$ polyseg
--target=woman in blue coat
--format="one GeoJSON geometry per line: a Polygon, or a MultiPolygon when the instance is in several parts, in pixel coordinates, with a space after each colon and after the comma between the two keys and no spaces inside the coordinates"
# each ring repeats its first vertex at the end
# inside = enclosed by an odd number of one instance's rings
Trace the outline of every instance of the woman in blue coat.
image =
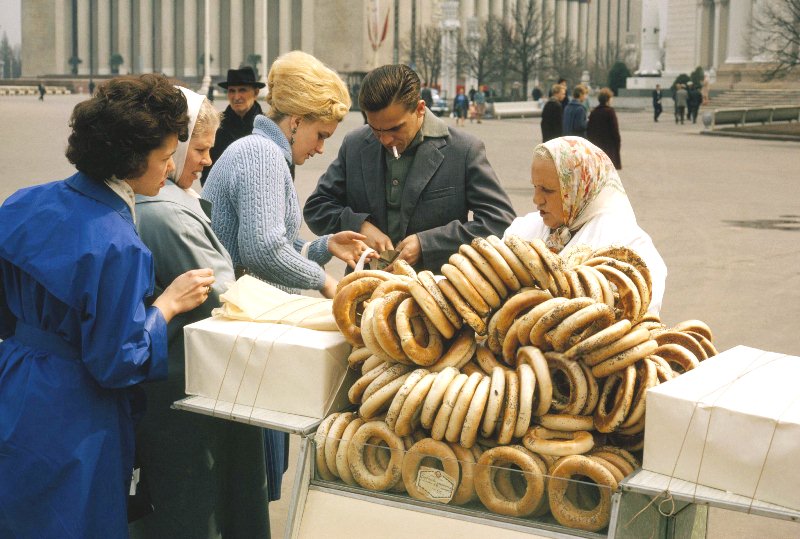
{"type": "Polygon", "coordinates": [[[174,166],[172,158],[179,139],[187,139],[187,104],[182,94],[161,75],[116,78],[101,86],[94,97],[75,106],[66,156],[79,172],[65,180],[23,189],[10,196],[0,209],[0,353],[0,537],[31,538],[127,537],[126,501],[132,472],[134,419],[143,412],[138,383],[164,377],[167,370],[166,325],[171,318],[204,302],[214,278],[211,269],[192,270],[179,276],[150,304],[154,284],[152,256],[136,234],[134,203],[136,194],[156,195],[174,166]]]}

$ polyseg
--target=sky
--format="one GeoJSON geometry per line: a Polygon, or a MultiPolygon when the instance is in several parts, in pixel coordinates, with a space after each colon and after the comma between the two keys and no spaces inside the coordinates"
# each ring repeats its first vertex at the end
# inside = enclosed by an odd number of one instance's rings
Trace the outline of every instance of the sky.
{"type": "Polygon", "coordinates": [[[21,43],[21,7],[20,9],[21,0],[0,0],[0,38],[5,31],[11,45],[16,45],[21,43]]]}

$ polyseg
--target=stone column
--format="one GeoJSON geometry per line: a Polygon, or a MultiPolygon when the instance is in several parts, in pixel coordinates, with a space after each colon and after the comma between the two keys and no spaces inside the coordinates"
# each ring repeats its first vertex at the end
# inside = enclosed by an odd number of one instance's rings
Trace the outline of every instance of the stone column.
{"type": "Polygon", "coordinates": [[[174,39],[175,33],[174,8],[174,0],[161,0],[161,10],[160,8],[161,18],[160,38],[161,44],[161,71],[168,76],[175,76],[175,57],[174,53],[175,47],[174,39]]]}
{"type": "Polygon", "coordinates": [[[721,45],[721,12],[723,7],[723,3],[727,0],[714,0],[714,21],[712,57],[712,68],[717,70],[720,64],[719,60],[721,45]]]}
{"type": "MultiPolygon", "coordinates": [[[[704,22],[707,18],[704,12],[709,9],[710,4],[706,4],[708,0],[696,0],[696,14],[694,38],[695,39],[694,50],[694,66],[702,65],[705,66],[706,62],[703,54],[704,46],[703,39],[714,32],[713,20],[708,28],[704,28],[704,22]]],[[[714,64],[713,56],[714,52],[714,47],[712,42],[712,49],[708,55],[711,59],[711,64],[714,64]]]]}
{"type": "Polygon", "coordinates": [[[579,23],[579,2],[576,0],[567,0],[568,20],[568,35],[576,50],[580,50],[579,44],[580,40],[580,37],[578,33],[579,23]]]}
{"type": "Polygon", "coordinates": [[[106,1],[98,1],[96,4],[96,21],[97,64],[97,74],[102,75],[106,75],[110,74],[110,67],[109,63],[111,43],[110,42],[111,34],[110,23],[110,4],[106,1]]]}
{"type": "Polygon", "coordinates": [[[565,40],[568,39],[568,29],[567,25],[568,17],[568,4],[567,0],[556,0],[556,10],[553,22],[555,30],[556,43],[557,43],[563,47],[565,40]]]}
{"type": "Polygon", "coordinates": [[[153,71],[153,53],[152,16],[152,7],[151,0],[140,0],[139,5],[139,73],[149,73],[153,71]]]}
{"type": "Polygon", "coordinates": [[[588,39],[589,31],[588,27],[589,13],[589,4],[585,2],[579,2],[578,19],[578,36],[579,49],[583,54],[587,54],[588,48],[588,39]]]}
{"type": "Polygon", "coordinates": [[[315,10],[314,5],[314,0],[302,0],[301,19],[301,49],[305,51],[313,51],[315,42],[314,37],[315,28],[314,19],[314,14],[315,10]]]}
{"type": "Polygon", "coordinates": [[[639,68],[636,72],[638,74],[654,74],[660,72],[659,26],[659,14],[657,0],[643,0],[642,9],[641,40],[641,56],[639,68]]]}
{"type": "Polygon", "coordinates": [[[230,64],[231,68],[238,68],[245,59],[244,52],[243,9],[242,0],[230,0],[230,22],[229,26],[230,42],[230,64]]]}
{"type": "Polygon", "coordinates": [[[485,21],[489,15],[489,4],[488,0],[478,0],[477,7],[477,17],[480,19],[485,21]]]}
{"type": "Polygon", "coordinates": [[[210,65],[210,75],[221,75],[220,41],[221,37],[220,30],[220,16],[219,18],[220,9],[219,0],[204,0],[209,3],[208,11],[210,14],[209,20],[210,24],[210,48],[209,52],[210,56],[213,60],[210,65]]]}
{"type": "MultiPolygon", "coordinates": [[[[266,77],[269,67],[267,31],[268,15],[267,0],[255,0],[254,7],[254,50],[261,55],[260,78],[261,82],[266,83],[266,77]]],[[[266,95],[267,92],[265,88],[260,91],[260,95],[266,95]]]]}
{"type": "Polygon", "coordinates": [[[444,98],[449,100],[454,98],[456,91],[456,79],[457,41],[459,33],[460,23],[458,17],[458,0],[445,0],[441,2],[442,10],[442,19],[440,23],[440,27],[442,31],[441,42],[441,86],[444,98]]]}
{"type": "Polygon", "coordinates": [[[198,73],[197,66],[198,62],[197,41],[197,0],[183,0],[183,63],[181,71],[185,77],[196,77],[198,73]]]}
{"type": "Polygon", "coordinates": [[[475,7],[475,0],[461,0],[460,5],[460,13],[459,13],[462,24],[466,24],[469,19],[475,16],[476,12],[475,7]]]}
{"type": "Polygon", "coordinates": [[[78,67],[78,75],[88,75],[90,72],[90,0],[78,0],[78,37],[78,57],[83,61],[78,67]]]}
{"type": "Polygon", "coordinates": [[[117,17],[117,43],[111,46],[115,49],[111,52],[119,53],[123,57],[123,62],[118,68],[120,74],[127,74],[133,72],[133,53],[131,47],[131,30],[132,24],[130,0],[118,0],[117,17]]]}
{"type": "Polygon", "coordinates": [[[56,73],[69,73],[70,67],[67,61],[71,55],[71,50],[69,46],[69,25],[67,16],[68,10],[71,10],[71,1],[68,6],[67,0],[56,0],[54,3],[54,46],[54,64],[56,73]]]}
{"type": "Polygon", "coordinates": [[[291,9],[291,0],[280,0],[279,5],[279,55],[285,54],[291,50],[291,37],[292,31],[291,22],[292,18],[291,9]]]}
{"type": "Polygon", "coordinates": [[[752,20],[752,0],[729,0],[728,18],[727,47],[727,54],[726,63],[745,63],[750,61],[749,41],[750,27],[752,20]]]}
{"type": "Polygon", "coordinates": [[[498,19],[503,20],[504,16],[508,16],[504,12],[504,0],[493,0],[491,5],[490,14],[498,19]]]}

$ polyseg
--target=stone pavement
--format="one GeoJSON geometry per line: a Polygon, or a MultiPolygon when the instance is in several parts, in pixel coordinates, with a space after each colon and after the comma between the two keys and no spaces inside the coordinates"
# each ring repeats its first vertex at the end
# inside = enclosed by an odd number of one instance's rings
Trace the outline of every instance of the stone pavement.
{"type": "MultiPolygon", "coordinates": [[[[741,344],[800,356],[800,179],[798,143],[699,136],[702,124],[675,125],[670,115],[664,114],[656,125],[649,110],[618,113],[622,135],[622,179],[642,227],[652,236],[669,269],[662,319],[670,325],[692,317],[706,321],[714,331],[717,348],[723,350],[741,344]]],[[[41,103],[34,97],[0,97],[0,164],[0,202],[19,187],[66,177],[73,172],[65,157],[69,113],[82,96],[49,96],[41,103]]],[[[466,125],[465,129],[485,141],[488,156],[519,215],[533,210],[530,176],[532,149],[541,139],[538,119],[506,119],[466,125]]],[[[791,530],[782,523],[739,514],[713,512],[709,537],[800,537],[796,524],[791,530]]],[[[297,169],[296,185],[302,202],[313,189],[317,179],[334,157],[345,133],[361,124],[361,115],[351,112],[327,144],[326,151],[297,169]]],[[[286,474],[283,500],[272,505],[274,537],[282,535],[292,475],[286,474]]],[[[332,271],[341,274],[342,267],[333,265],[332,271]]],[[[217,99],[218,109],[226,103],[217,99]]]]}

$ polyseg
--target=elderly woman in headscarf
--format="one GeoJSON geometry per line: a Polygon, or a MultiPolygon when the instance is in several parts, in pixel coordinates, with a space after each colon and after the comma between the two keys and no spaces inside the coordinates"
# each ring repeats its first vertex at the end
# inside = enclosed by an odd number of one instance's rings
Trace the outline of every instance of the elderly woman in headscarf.
{"type": "Polygon", "coordinates": [[[148,400],[148,409],[136,433],[137,452],[154,510],[130,526],[131,537],[186,537],[199,538],[240,537],[268,537],[267,487],[262,430],[246,425],[171,409],[171,403],[184,397],[184,352],[183,327],[187,324],[209,317],[212,309],[220,305],[220,295],[234,278],[232,259],[212,230],[207,208],[192,187],[211,160],[210,153],[221,116],[205,97],[185,88],[179,88],[187,100],[190,138],[179,144],[174,156],[176,170],[159,194],[153,197],[138,196],[136,202],[139,234],[154,256],[156,289],[160,289],[187,268],[200,267],[212,268],[216,277],[204,304],[174,319],[167,327],[169,372],[167,381],[144,385],[148,400]]]}
{"type": "Polygon", "coordinates": [[[635,215],[613,163],[603,151],[583,138],[568,136],[554,139],[535,147],[530,180],[534,187],[533,201],[538,211],[515,219],[505,234],[513,234],[528,240],[541,238],[553,252],[569,251],[584,245],[592,249],[613,245],[621,245],[633,249],[646,263],[652,277],[652,297],[648,312],[659,314],[664,294],[667,268],[650,237],[637,223],[635,215]]]}

